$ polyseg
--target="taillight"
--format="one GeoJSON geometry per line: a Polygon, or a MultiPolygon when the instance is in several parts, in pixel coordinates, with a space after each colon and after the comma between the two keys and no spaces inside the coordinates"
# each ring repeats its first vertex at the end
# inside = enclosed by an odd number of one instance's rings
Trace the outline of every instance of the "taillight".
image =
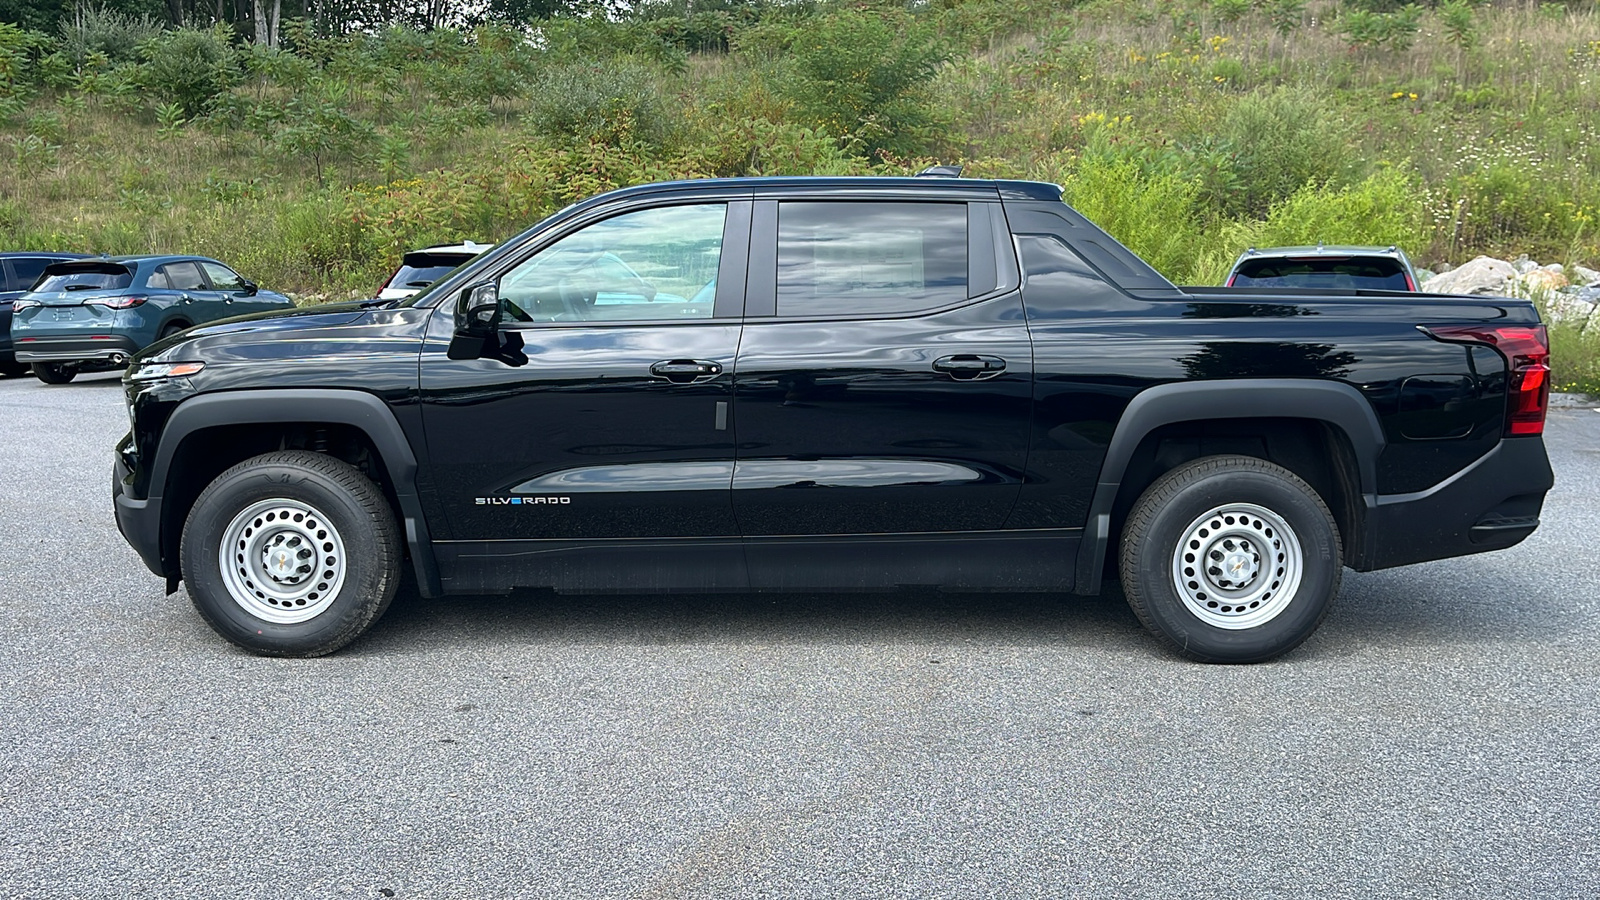
{"type": "Polygon", "coordinates": [[[394,282],[397,277],[405,267],[403,263],[402,266],[398,267],[380,287],[378,291],[373,294],[373,298],[381,297],[383,290],[388,289],[394,282]]]}
{"type": "Polygon", "coordinates": [[[123,296],[99,297],[86,299],[83,305],[98,305],[120,310],[136,307],[146,302],[147,298],[143,296],[133,295],[121,295],[123,296]]]}
{"type": "Polygon", "coordinates": [[[19,312],[24,309],[42,305],[38,301],[19,299],[14,302],[13,308],[14,313],[19,312]]]}
{"type": "Polygon", "coordinates": [[[1422,327],[1424,331],[1439,340],[1462,343],[1480,343],[1495,347],[1509,362],[1507,431],[1509,435],[1542,435],[1547,410],[1550,386],[1549,343],[1544,325],[1446,325],[1422,327]]]}

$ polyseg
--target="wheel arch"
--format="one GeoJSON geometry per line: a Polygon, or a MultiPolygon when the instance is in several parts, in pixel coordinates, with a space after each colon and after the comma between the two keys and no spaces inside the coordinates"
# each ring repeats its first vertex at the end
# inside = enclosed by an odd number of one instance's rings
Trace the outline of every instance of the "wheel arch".
{"type": "MultiPolygon", "coordinates": [[[[1195,435],[1210,427],[1238,432],[1277,436],[1280,443],[1319,445],[1329,471],[1317,479],[1291,465],[1286,466],[1315,485],[1346,534],[1346,562],[1364,558],[1368,551],[1365,511],[1374,505],[1377,490],[1376,461],[1386,443],[1382,426],[1368,401],[1356,388],[1343,382],[1303,379],[1223,379],[1172,383],[1150,388],[1133,397],[1120,419],[1109,444],[1094,491],[1077,560],[1076,593],[1099,593],[1108,554],[1120,523],[1117,518],[1165,468],[1137,465],[1142,460],[1155,457],[1158,442],[1176,435],[1195,435]]],[[[1252,453],[1272,460],[1270,452],[1252,453]]]]}
{"type": "Polygon", "coordinates": [[[417,494],[418,463],[411,446],[394,414],[380,397],[362,391],[343,389],[273,389],[203,394],[180,403],[167,419],[151,468],[151,500],[161,499],[161,554],[171,585],[179,575],[178,544],[185,517],[204,485],[222,471],[245,458],[278,449],[290,441],[310,442],[307,448],[330,453],[355,464],[370,462],[369,472],[394,505],[401,532],[411,556],[420,591],[429,598],[442,592],[429,533],[417,494]]]}

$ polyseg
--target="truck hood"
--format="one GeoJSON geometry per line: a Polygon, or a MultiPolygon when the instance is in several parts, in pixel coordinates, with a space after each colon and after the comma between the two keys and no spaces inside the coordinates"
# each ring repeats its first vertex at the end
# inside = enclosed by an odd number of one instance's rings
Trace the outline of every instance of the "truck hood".
{"type": "Polygon", "coordinates": [[[135,362],[189,360],[204,359],[210,346],[243,342],[256,343],[281,339],[292,339],[298,333],[346,326],[361,320],[368,312],[359,301],[260,313],[220,320],[192,328],[151,345],[137,355],[135,362]]]}

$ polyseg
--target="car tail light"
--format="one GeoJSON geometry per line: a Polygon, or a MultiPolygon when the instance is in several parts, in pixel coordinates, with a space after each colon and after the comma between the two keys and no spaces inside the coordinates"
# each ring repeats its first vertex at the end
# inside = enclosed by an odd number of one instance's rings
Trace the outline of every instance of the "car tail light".
{"type": "Polygon", "coordinates": [[[136,307],[146,302],[147,297],[136,295],[124,295],[118,296],[89,298],[84,301],[84,305],[98,305],[120,310],[136,307]]]}
{"type": "Polygon", "coordinates": [[[405,266],[403,263],[386,279],[380,287],[373,295],[374,298],[381,296],[383,290],[388,289],[393,283],[405,266]]]}
{"type": "Polygon", "coordinates": [[[1509,361],[1507,431],[1509,435],[1542,435],[1547,411],[1550,386],[1549,343],[1544,325],[1447,325],[1443,326],[1424,326],[1424,331],[1440,341],[1484,344],[1495,347],[1509,361]]]}
{"type": "Polygon", "coordinates": [[[24,309],[42,305],[38,301],[19,299],[13,303],[13,312],[19,312],[24,309]]]}

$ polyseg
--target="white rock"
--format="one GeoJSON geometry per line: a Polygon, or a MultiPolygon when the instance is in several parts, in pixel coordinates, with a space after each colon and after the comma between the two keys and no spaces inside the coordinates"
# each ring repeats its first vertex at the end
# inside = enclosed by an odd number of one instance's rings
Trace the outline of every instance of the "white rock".
{"type": "Polygon", "coordinates": [[[1573,322],[1586,323],[1592,320],[1597,313],[1597,304],[1563,293],[1551,294],[1547,301],[1543,304],[1547,319],[1551,322],[1573,322]]]}
{"type": "Polygon", "coordinates": [[[1559,263],[1553,263],[1540,267],[1544,270],[1560,274],[1565,274],[1565,267],[1559,263]]]}
{"type": "Polygon", "coordinates": [[[1520,276],[1519,280],[1522,286],[1528,291],[1539,290],[1552,291],[1561,289],[1568,285],[1568,279],[1558,271],[1545,267],[1532,270],[1520,276]]]}
{"type": "Polygon", "coordinates": [[[1439,274],[1422,286],[1422,291],[1432,293],[1501,295],[1505,292],[1510,281],[1518,276],[1518,272],[1510,263],[1485,256],[1481,256],[1447,273],[1439,274]]]}
{"type": "Polygon", "coordinates": [[[1522,254],[1510,263],[1515,269],[1518,274],[1525,274],[1535,269],[1539,268],[1539,264],[1529,258],[1526,254],[1522,254]]]}
{"type": "Polygon", "coordinates": [[[1594,287],[1600,286],[1600,272],[1583,266],[1574,266],[1571,280],[1575,284],[1594,287]]]}

